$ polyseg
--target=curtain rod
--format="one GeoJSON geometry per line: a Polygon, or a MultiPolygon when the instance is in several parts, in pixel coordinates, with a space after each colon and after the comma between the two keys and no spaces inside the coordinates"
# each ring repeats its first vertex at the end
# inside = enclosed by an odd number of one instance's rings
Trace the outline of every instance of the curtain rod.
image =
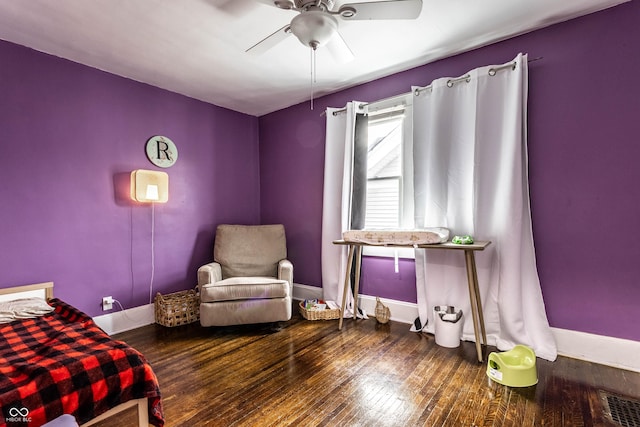
{"type": "MultiPolygon", "coordinates": [[[[488,70],[488,75],[495,76],[497,72],[506,69],[510,69],[514,70],[517,63],[515,61],[499,66],[493,67],[488,70]]],[[[465,75],[457,78],[449,79],[447,82],[447,87],[453,87],[455,83],[463,81],[470,82],[470,74],[465,75]]],[[[423,91],[432,89],[432,85],[430,85],[420,88],[416,88],[414,91],[414,95],[417,96],[423,91]]],[[[543,59],[543,57],[538,57],[530,59],[526,62],[530,63],[543,59]]]]}
{"type": "Polygon", "coordinates": [[[362,109],[367,106],[374,103],[388,102],[391,101],[399,100],[405,97],[410,94],[408,93],[403,93],[405,94],[400,94],[378,100],[372,102],[362,103],[359,105],[359,109],[362,109]]]}
{"type": "MultiPolygon", "coordinates": [[[[494,76],[497,72],[508,68],[515,69],[516,63],[515,61],[503,65],[490,68],[488,72],[489,76],[494,76]]],[[[452,87],[456,83],[460,81],[467,80],[467,82],[470,78],[469,74],[467,74],[458,78],[451,79],[447,81],[447,86],[452,87]]],[[[408,95],[410,92],[402,94],[393,96],[382,99],[374,102],[379,102],[392,100],[395,98],[400,98],[408,95]]],[[[414,90],[414,95],[419,95],[423,91],[431,89],[431,85],[423,87],[414,90]]],[[[332,113],[334,116],[341,113],[346,111],[346,107],[337,110],[332,113]]],[[[526,62],[530,63],[543,59],[543,57],[541,56],[534,58],[530,59],[526,62]]],[[[358,107],[361,109],[365,106],[369,105],[371,103],[363,103],[358,107]]],[[[319,115],[323,117],[326,113],[326,110],[319,115]]]]}
{"type": "MultiPolygon", "coordinates": [[[[405,94],[401,94],[392,96],[375,101],[371,102],[364,102],[359,104],[358,108],[361,110],[365,107],[373,103],[384,102],[392,101],[392,100],[404,98],[411,93],[403,93],[405,94]]],[[[341,113],[346,111],[346,107],[337,110],[332,113],[334,116],[341,113]]],[[[324,116],[326,114],[326,110],[320,114],[320,116],[324,116]]]]}
{"type": "MultiPolygon", "coordinates": [[[[400,100],[400,99],[405,97],[411,93],[405,93],[403,94],[396,95],[389,97],[385,98],[371,102],[365,102],[361,103],[358,105],[358,109],[361,110],[365,107],[373,103],[385,102],[392,101],[396,99],[400,100]]],[[[337,110],[332,113],[334,116],[341,113],[346,111],[346,107],[337,110]]],[[[322,116],[326,114],[326,110],[319,114],[322,116]]]]}

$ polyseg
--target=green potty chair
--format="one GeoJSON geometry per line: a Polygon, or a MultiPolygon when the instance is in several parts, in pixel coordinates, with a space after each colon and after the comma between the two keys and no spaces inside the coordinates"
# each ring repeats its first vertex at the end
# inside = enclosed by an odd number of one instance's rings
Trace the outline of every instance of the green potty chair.
{"type": "Polygon", "coordinates": [[[536,366],[536,355],[532,349],[523,345],[516,345],[513,349],[503,352],[493,352],[488,355],[487,376],[492,380],[498,383],[511,387],[527,387],[537,384],[538,380],[536,366]]]}

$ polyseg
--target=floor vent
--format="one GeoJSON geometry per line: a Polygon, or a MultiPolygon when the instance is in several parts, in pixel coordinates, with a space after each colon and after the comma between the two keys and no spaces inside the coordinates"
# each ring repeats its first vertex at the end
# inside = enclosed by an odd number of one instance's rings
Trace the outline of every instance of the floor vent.
{"type": "Polygon", "coordinates": [[[606,417],[611,421],[625,427],[640,427],[640,401],[634,400],[612,394],[602,391],[600,393],[603,403],[606,417]]]}

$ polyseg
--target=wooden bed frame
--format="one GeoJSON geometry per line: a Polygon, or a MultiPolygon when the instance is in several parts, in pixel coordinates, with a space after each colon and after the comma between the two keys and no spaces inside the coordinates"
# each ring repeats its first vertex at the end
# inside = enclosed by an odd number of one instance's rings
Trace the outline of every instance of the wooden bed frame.
{"type": "MultiPolygon", "coordinates": [[[[91,426],[110,417],[133,407],[137,407],[138,423],[138,427],[150,427],[148,413],[148,398],[141,398],[125,402],[113,408],[82,425],[81,427],[86,427],[91,426]]],[[[0,288],[0,300],[8,300],[6,296],[10,295],[20,297],[38,296],[43,297],[47,300],[53,298],[53,292],[54,282],[44,282],[40,283],[13,287],[5,288],[0,288]]]]}

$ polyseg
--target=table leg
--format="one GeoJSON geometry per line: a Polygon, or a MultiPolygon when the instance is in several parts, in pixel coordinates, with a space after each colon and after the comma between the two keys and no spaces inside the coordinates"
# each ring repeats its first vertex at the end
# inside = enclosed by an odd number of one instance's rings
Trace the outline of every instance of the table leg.
{"type": "Polygon", "coordinates": [[[358,245],[356,248],[356,268],[354,290],[354,309],[353,318],[357,320],[358,301],[359,287],[361,272],[362,245],[358,245]]]}
{"type": "Polygon", "coordinates": [[[483,355],[482,346],[484,343],[481,337],[481,333],[484,332],[484,324],[481,303],[479,299],[479,295],[477,283],[477,274],[475,268],[475,258],[472,250],[465,250],[465,260],[467,275],[469,292],[474,330],[476,350],[479,363],[483,361],[483,355]]]}
{"type": "Polygon", "coordinates": [[[484,316],[482,306],[482,300],[478,282],[477,271],[474,253],[472,251],[471,256],[472,260],[474,285],[476,297],[476,302],[478,309],[480,327],[481,327],[482,344],[486,346],[487,344],[487,340],[485,327],[484,316]]]}
{"type": "Polygon", "coordinates": [[[339,330],[343,329],[342,328],[345,308],[346,304],[347,296],[347,291],[349,287],[350,281],[350,277],[353,261],[353,256],[355,245],[349,245],[348,256],[348,262],[345,275],[343,294],[341,308],[339,323],[339,330]]]}

